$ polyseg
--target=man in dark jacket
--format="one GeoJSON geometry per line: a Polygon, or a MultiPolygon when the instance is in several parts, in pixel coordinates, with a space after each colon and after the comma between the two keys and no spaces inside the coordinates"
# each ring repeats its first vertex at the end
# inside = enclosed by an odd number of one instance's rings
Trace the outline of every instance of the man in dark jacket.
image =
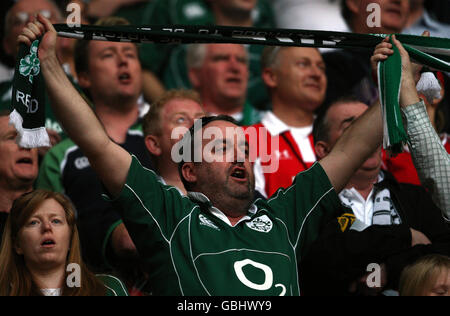
{"type": "MultiPolygon", "coordinates": [[[[431,253],[440,253],[448,255],[450,251],[450,232],[443,219],[440,211],[423,188],[419,186],[399,183],[387,172],[381,170],[381,147],[354,173],[347,186],[339,194],[341,201],[350,210],[325,227],[320,237],[302,263],[303,270],[308,272],[300,275],[305,295],[336,295],[377,293],[383,288],[396,289],[400,273],[404,267],[424,255],[431,253]],[[380,268],[379,287],[369,289],[367,279],[368,272],[373,272],[371,266],[374,262],[380,268]]],[[[332,103],[325,114],[317,118],[314,128],[315,147],[318,158],[321,159],[327,155],[345,130],[353,121],[367,110],[368,106],[349,97],[332,103]]]]}

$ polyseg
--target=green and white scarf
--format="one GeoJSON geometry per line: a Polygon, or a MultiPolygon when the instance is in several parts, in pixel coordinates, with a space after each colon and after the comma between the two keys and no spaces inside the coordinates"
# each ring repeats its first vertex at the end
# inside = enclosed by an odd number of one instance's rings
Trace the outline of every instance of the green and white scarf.
{"type": "Polygon", "coordinates": [[[12,100],[12,111],[10,115],[10,124],[14,125],[18,133],[17,143],[21,148],[50,147],[50,140],[45,127],[45,85],[43,77],[40,70],[40,63],[37,56],[39,41],[38,39],[32,43],[31,47],[27,47],[25,44],[21,44],[19,48],[18,61],[16,67],[13,81],[12,100]]]}
{"type": "MultiPolygon", "coordinates": [[[[329,48],[367,48],[374,49],[387,35],[360,34],[337,32],[284,29],[269,29],[238,27],[212,26],[187,26],[183,25],[157,26],[130,26],[110,27],[92,26],[70,27],[62,24],[55,26],[59,36],[88,40],[114,41],[119,42],[174,44],[209,43],[257,44],[271,46],[287,46],[329,48]]],[[[385,125],[385,138],[384,145],[386,149],[399,153],[407,139],[400,113],[399,101],[401,77],[401,59],[398,51],[394,45],[395,54],[379,65],[379,81],[380,97],[385,125]]],[[[401,41],[409,53],[412,60],[434,69],[450,72],[450,39],[398,34],[397,39],[401,41]]],[[[37,114],[26,111],[19,111],[24,122],[23,126],[27,126],[41,131],[41,115],[46,112],[40,106],[37,114]]],[[[36,80],[32,85],[41,86],[33,91],[43,90],[42,81],[36,80]]],[[[43,136],[43,142],[35,145],[39,146],[46,144],[43,136]]],[[[40,139],[40,133],[35,138],[40,139]]],[[[20,85],[19,79],[16,85],[20,85]]],[[[23,145],[28,146],[32,143],[23,145]]]]}

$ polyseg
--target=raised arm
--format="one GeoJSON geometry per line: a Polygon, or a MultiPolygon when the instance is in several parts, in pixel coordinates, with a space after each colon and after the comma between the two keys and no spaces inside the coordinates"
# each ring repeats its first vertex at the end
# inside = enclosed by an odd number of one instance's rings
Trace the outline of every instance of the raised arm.
{"type": "MultiPolygon", "coordinates": [[[[327,174],[336,191],[339,192],[344,188],[353,174],[362,164],[382,143],[383,129],[381,110],[380,103],[374,105],[363,115],[351,125],[341,137],[329,155],[320,161],[320,163],[327,174]]],[[[420,101],[415,85],[410,59],[408,54],[394,36],[393,39],[395,44],[399,47],[402,60],[402,78],[400,98],[400,104],[403,106],[416,103],[420,101]]],[[[386,40],[378,45],[371,60],[373,64],[386,59],[393,53],[391,44],[386,40]]]]}
{"type": "Polygon", "coordinates": [[[81,149],[88,158],[95,171],[111,194],[117,197],[125,183],[129,168],[131,164],[131,158],[130,154],[112,141],[106,133],[103,127],[90,107],[79,94],[68,79],[61,66],[56,56],[56,44],[57,34],[52,24],[39,14],[37,21],[28,24],[19,37],[17,42],[31,45],[32,41],[43,35],[38,52],[42,70],[53,111],[69,136],[81,149]]]}
{"type": "Polygon", "coordinates": [[[417,170],[422,185],[429,190],[436,205],[438,205],[447,221],[450,222],[450,156],[445,149],[440,139],[431,123],[424,104],[420,103],[405,107],[402,109],[406,122],[409,139],[408,143],[415,167],[417,170]]]}

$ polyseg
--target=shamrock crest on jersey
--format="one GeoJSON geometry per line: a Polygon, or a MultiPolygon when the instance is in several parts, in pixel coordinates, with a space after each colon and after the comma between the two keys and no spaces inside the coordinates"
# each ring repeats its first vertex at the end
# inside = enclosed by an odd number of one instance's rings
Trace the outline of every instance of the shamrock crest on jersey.
{"type": "Polygon", "coordinates": [[[263,216],[258,217],[247,223],[246,223],[248,227],[252,229],[257,231],[266,233],[270,232],[273,226],[273,224],[269,217],[267,215],[263,215],[263,216]]]}

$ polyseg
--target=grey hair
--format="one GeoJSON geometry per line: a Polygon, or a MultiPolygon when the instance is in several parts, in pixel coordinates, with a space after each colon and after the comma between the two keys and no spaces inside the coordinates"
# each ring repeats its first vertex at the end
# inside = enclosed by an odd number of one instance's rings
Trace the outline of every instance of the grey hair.
{"type": "Polygon", "coordinates": [[[202,67],[203,64],[206,57],[207,51],[207,45],[209,44],[190,44],[188,45],[187,46],[187,52],[186,61],[188,69],[194,68],[198,68],[202,67]]]}
{"type": "Polygon", "coordinates": [[[268,68],[277,67],[279,62],[279,52],[281,51],[282,47],[278,46],[267,46],[263,51],[261,58],[261,63],[262,69],[268,68]]]}
{"type": "MultiPolygon", "coordinates": [[[[207,49],[210,44],[188,44],[187,47],[186,63],[188,69],[195,68],[200,68],[202,67],[207,55],[208,50],[207,49]]],[[[249,58],[250,58],[249,54],[248,49],[245,45],[237,44],[228,44],[231,45],[239,45],[243,47],[246,55],[246,63],[249,64],[249,58]]]]}

